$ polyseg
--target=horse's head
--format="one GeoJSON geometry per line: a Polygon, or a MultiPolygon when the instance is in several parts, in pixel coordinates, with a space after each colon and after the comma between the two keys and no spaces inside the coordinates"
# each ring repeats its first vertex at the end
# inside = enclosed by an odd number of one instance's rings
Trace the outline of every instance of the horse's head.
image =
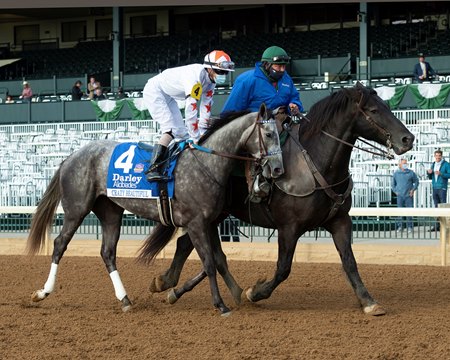
{"type": "Polygon", "coordinates": [[[391,148],[399,155],[404,153],[412,148],[415,137],[405,126],[391,111],[388,106],[377,94],[374,90],[366,88],[358,82],[350,95],[355,102],[357,108],[355,128],[356,133],[368,140],[372,140],[391,148]]]}
{"type": "Polygon", "coordinates": [[[273,117],[272,112],[267,109],[264,102],[259,109],[255,123],[247,136],[246,132],[242,135],[245,140],[245,146],[248,152],[260,161],[263,171],[263,176],[267,178],[276,178],[282,175],[284,171],[279,135],[277,129],[276,121],[273,117]]]}

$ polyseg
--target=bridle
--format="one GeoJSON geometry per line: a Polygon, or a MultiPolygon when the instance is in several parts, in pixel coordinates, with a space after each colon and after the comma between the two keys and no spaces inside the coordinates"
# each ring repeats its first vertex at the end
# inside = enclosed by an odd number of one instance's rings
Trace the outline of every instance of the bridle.
{"type": "Polygon", "coordinates": [[[191,149],[194,149],[215,155],[223,157],[246,161],[259,162],[268,157],[280,154],[282,152],[281,148],[277,151],[269,152],[263,138],[262,129],[262,124],[276,124],[276,121],[273,119],[260,119],[259,114],[250,133],[244,143],[244,147],[246,145],[257,128],[258,132],[259,157],[243,156],[226,153],[217,151],[198,145],[191,141],[187,141],[191,149]]]}
{"type": "MultiPolygon", "coordinates": [[[[237,155],[221,152],[198,145],[193,142],[188,140],[189,148],[191,150],[197,150],[219,156],[239,160],[243,160],[247,162],[254,162],[256,168],[263,168],[266,164],[268,160],[268,157],[280,154],[282,152],[281,148],[277,151],[269,152],[264,141],[262,124],[276,124],[276,122],[273,118],[265,119],[260,118],[259,112],[251,131],[244,143],[245,146],[255,131],[258,131],[258,135],[259,157],[237,155]]],[[[201,166],[203,170],[214,182],[223,187],[225,186],[215,179],[209,170],[193,152],[194,157],[201,166]]]]}
{"type": "MultiPolygon", "coordinates": [[[[351,147],[377,156],[381,156],[390,159],[394,158],[392,151],[391,134],[378,124],[375,121],[361,106],[364,95],[365,94],[361,94],[360,100],[356,103],[358,111],[362,114],[369,124],[382,134],[383,136],[387,138],[386,145],[387,151],[378,147],[359,137],[357,140],[364,143],[373,149],[377,150],[377,152],[364,148],[358,146],[350,143],[335,136],[323,130],[320,131],[325,135],[341,143],[351,147]]],[[[302,116],[306,121],[311,122],[311,120],[304,115],[302,116]]]]}

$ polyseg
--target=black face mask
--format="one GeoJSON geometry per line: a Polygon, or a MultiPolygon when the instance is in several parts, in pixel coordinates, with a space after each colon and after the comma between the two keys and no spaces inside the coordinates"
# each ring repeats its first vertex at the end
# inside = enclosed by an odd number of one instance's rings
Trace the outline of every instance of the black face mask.
{"type": "Polygon", "coordinates": [[[271,67],[270,69],[269,76],[271,80],[276,81],[278,82],[283,76],[285,71],[278,71],[274,69],[271,67]]]}

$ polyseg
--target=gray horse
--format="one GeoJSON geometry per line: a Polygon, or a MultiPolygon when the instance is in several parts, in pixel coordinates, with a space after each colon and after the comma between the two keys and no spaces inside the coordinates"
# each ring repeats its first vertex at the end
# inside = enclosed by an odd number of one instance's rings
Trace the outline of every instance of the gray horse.
{"type": "MultiPolygon", "coordinates": [[[[265,177],[277,178],[284,172],[277,126],[271,112],[263,104],[258,112],[242,115],[237,118],[219,119],[205,136],[201,146],[231,157],[213,155],[206,152],[190,151],[182,151],[174,172],[175,186],[172,214],[174,225],[186,228],[203,263],[204,269],[209,277],[214,306],[223,314],[229,313],[229,309],[224,303],[219,293],[216,276],[216,266],[208,233],[209,224],[215,220],[222,210],[225,199],[225,186],[236,161],[236,155],[244,151],[261,160],[265,177]]],[[[29,253],[36,253],[43,245],[44,240],[53,220],[55,210],[60,201],[65,212],[64,223],[61,232],[55,239],[50,274],[43,288],[34,292],[31,299],[36,302],[43,300],[54,290],[58,265],[71,239],[83,220],[91,211],[99,218],[102,228],[102,238],[101,255],[112,280],[116,296],[121,303],[124,311],[128,310],[131,304],[116,268],[116,249],[119,238],[122,216],[125,209],[144,218],[159,221],[157,200],[148,199],[111,198],[107,196],[106,184],[109,161],[117,142],[104,140],[92,142],[74,153],[63,162],[52,179],[33,217],[27,245],[29,253]]]]}

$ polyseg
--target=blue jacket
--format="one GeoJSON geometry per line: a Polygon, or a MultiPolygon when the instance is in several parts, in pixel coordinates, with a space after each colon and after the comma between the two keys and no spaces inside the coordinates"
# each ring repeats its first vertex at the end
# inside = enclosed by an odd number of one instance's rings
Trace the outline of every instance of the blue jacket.
{"type": "Polygon", "coordinates": [[[274,86],[260,68],[262,62],[258,62],[253,70],[247,71],[238,76],[234,84],[231,92],[222,110],[222,114],[229,111],[236,111],[245,110],[258,111],[263,101],[269,109],[274,109],[280,106],[285,106],[288,108],[289,103],[294,103],[299,107],[299,111],[304,112],[297,89],[295,88],[291,77],[285,72],[283,76],[278,82],[277,87],[274,86]]]}
{"type": "Polygon", "coordinates": [[[448,180],[450,177],[450,165],[447,161],[443,160],[441,165],[440,168],[441,175],[438,176],[437,181],[434,175],[434,170],[435,162],[432,163],[431,168],[433,172],[431,173],[433,174],[427,174],[428,178],[432,180],[432,188],[435,189],[447,189],[448,185],[448,180]]]}
{"type": "Polygon", "coordinates": [[[426,79],[419,79],[419,76],[423,75],[423,73],[420,63],[415,64],[413,75],[416,81],[421,82],[430,80],[430,76],[433,76],[437,74],[428,62],[424,62],[426,69],[427,75],[426,79]]]}
{"type": "Polygon", "coordinates": [[[396,196],[408,197],[411,190],[417,190],[419,184],[419,180],[415,172],[409,169],[403,170],[398,169],[398,170],[394,172],[392,179],[392,191],[398,195],[396,196]]]}

